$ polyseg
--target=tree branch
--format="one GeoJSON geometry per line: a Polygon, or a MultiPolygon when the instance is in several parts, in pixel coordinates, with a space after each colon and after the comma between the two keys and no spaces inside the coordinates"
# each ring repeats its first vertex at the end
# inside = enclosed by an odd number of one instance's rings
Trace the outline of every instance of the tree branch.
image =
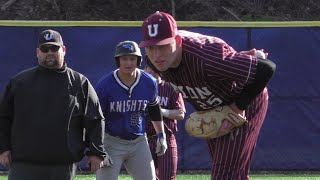
{"type": "Polygon", "coordinates": [[[230,10],[222,6],[223,9],[229,13],[239,21],[242,21],[237,15],[230,10]]]}
{"type": "Polygon", "coordinates": [[[1,10],[4,11],[17,0],[10,0],[8,1],[1,6],[1,10]]]}

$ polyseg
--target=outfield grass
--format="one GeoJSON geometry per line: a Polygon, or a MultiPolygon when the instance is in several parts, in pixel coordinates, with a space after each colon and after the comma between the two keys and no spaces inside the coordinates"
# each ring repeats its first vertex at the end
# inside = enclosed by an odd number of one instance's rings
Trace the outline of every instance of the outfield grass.
{"type": "MultiPolygon", "coordinates": [[[[260,175],[252,175],[250,176],[250,180],[320,180],[320,175],[315,175],[305,174],[307,175],[302,174],[298,175],[292,174],[272,174],[264,175],[258,174],[260,175]]],[[[179,174],[177,177],[177,180],[210,180],[210,175],[208,174],[193,174],[187,175],[183,174],[179,174]]],[[[95,180],[95,176],[93,175],[76,175],[78,176],[74,179],[77,180],[95,180]]],[[[119,180],[132,180],[132,178],[130,176],[126,175],[121,175],[119,178],[119,180]]],[[[1,176],[0,174],[0,180],[7,180],[7,176],[3,175],[1,176]]]]}
{"type": "MultiPolygon", "coordinates": [[[[307,177],[304,175],[251,175],[250,178],[250,180],[320,180],[320,175],[311,175],[313,176],[308,175],[307,177]]],[[[193,174],[191,175],[179,175],[177,176],[177,180],[210,180],[210,175],[200,174],[193,174]]],[[[77,176],[75,180],[95,180],[95,177],[91,175],[84,175],[80,176],[77,176]]],[[[118,179],[121,180],[132,180],[132,178],[130,176],[126,175],[120,175],[122,176],[118,179]]]]}

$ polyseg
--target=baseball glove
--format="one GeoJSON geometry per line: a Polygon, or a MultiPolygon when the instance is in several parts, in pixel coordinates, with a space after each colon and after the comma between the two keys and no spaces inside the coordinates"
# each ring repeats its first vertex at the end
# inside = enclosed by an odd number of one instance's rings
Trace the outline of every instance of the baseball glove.
{"type": "Polygon", "coordinates": [[[242,126],[245,123],[247,123],[247,120],[236,113],[228,106],[224,106],[212,110],[204,111],[200,111],[192,113],[187,119],[185,123],[185,128],[189,135],[193,137],[200,138],[216,138],[227,134],[231,132],[238,127],[242,126]]]}

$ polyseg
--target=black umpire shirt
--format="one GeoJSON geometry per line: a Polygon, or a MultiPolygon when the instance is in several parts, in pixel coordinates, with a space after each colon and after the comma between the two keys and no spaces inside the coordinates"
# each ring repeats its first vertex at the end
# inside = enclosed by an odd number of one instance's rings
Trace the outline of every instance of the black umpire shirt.
{"type": "Polygon", "coordinates": [[[88,154],[104,157],[105,153],[103,146],[104,119],[97,96],[93,88],[88,79],[79,73],[69,68],[65,64],[63,70],[53,70],[38,66],[21,72],[12,78],[6,88],[5,93],[0,103],[0,152],[7,150],[11,150],[13,162],[29,162],[49,164],[59,164],[70,163],[78,161],[83,157],[85,148],[89,149],[88,154]],[[86,142],[84,141],[83,128],[86,128],[86,142]]]}

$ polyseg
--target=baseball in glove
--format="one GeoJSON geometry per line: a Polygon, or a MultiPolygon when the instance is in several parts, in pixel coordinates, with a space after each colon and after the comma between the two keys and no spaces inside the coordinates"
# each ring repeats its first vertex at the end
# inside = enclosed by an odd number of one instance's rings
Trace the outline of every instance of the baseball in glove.
{"type": "Polygon", "coordinates": [[[236,113],[228,106],[225,106],[214,109],[205,111],[200,111],[192,113],[187,119],[185,123],[185,128],[189,135],[193,137],[200,138],[206,138],[204,139],[212,138],[216,138],[228,134],[238,127],[242,126],[245,123],[247,123],[247,120],[236,113]]]}

